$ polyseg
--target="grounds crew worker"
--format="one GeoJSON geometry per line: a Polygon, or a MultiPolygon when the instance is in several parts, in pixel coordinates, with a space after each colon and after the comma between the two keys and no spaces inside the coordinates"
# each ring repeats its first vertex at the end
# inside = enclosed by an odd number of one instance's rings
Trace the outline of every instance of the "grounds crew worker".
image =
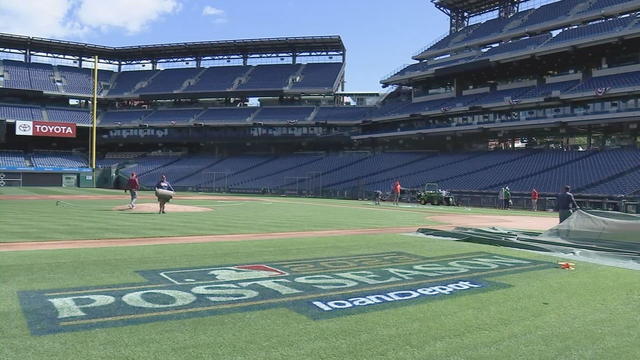
{"type": "Polygon", "coordinates": [[[127,185],[127,189],[129,190],[131,199],[129,204],[129,208],[134,209],[136,205],[137,195],[139,188],[140,188],[139,181],[135,172],[132,172],[128,181],[127,185]]]}
{"type": "MultiPolygon", "coordinates": [[[[154,186],[156,190],[160,189],[165,190],[175,191],[171,185],[167,180],[166,176],[162,175],[159,182],[154,186]]],[[[170,198],[167,198],[158,196],[159,208],[159,214],[164,214],[165,212],[165,207],[170,198]]]]}
{"type": "Polygon", "coordinates": [[[575,210],[580,209],[574,198],[573,194],[570,192],[571,188],[568,184],[564,188],[565,192],[558,195],[556,203],[556,208],[559,212],[559,222],[561,223],[565,220],[570,217],[572,213],[572,209],[575,210]]]}
{"type": "Polygon", "coordinates": [[[393,185],[392,188],[393,198],[393,202],[395,206],[399,206],[399,200],[402,187],[401,186],[399,180],[396,180],[393,185]]]}
{"type": "Polygon", "coordinates": [[[539,193],[534,187],[531,193],[531,197],[532,209],[533,211],[537,211],[537,203],[539,199],[539,193]]]}

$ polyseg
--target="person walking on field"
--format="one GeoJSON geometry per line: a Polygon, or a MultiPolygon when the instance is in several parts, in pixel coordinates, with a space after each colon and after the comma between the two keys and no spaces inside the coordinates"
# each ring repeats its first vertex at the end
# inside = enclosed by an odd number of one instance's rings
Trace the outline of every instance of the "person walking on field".
{"type": "Polygon", "coordinates": [[[531,197],[532,209],[533,211],[537,211],[537,204],[539,197],[539,193],[534,187],[531,193],[531,197]]]}
{"type": "Polygon", "coordinates": [[[374,193],[374,204],[376,205],[380,205],[380,201],[382,197],[382,191],[378,190],[377,189],[374,193]]]}
{"type": "Polygon", "coordinates": [[[504,208],[508,210],[509,210],[512,203],[511,200],[511,193],[509,187],[505,187],[504,192],[504,208]]]}
{"type": "Polygon", "coordinates": [[[165,212],[165,207],[167,202],[169,202],[172,196],[167,197],[165,196],[161,196],[161,194],[159,194],[157,190],[168,190],[173,192],[175,191],[167,180],[165,175],[162,175],[159,182],[155,186],[157,198],[158,198],[159,206],[159,214],[164,214],[165,212]]]}
{"type": "Polygon", "coordinates": [[[392,188],[393,198],[393,202],[395,206],[399,206],[399,200],[402,187],[401,186],[399,180],[396,180],[393,185],[392,188]]]}
{"type": "Polygon", "coordinates": [[[129,205],[128,205],[130,209],[134,209],[136,207],[137,195],[138,191],[140,187],[138,178],[135,172],[133,172],[128,180],[127,187],[129,191],[130,195],[130,201],[129,205]]]}
{"type": "Polygon", "coordinates": [[[561,223],[571,216],[572,212],[580,208],[579,207],[572,193],[570,192],[571,188],[568,184],[564,188],[564,193],[559,194],[557,198],[556,204],[556,208],[559,213],[559,222],[561,223]]]}

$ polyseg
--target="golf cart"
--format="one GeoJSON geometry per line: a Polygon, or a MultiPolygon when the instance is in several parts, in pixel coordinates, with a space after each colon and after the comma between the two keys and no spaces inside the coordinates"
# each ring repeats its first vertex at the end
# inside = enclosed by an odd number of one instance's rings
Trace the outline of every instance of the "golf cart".
{"type": "Polygon", "coordinates": [[[441,205],[454,206],[456,205],[454,197],[447,191],[439,189],[438,184],[436,183],[427,183],[424,188],[424,191],[419,191],[417,194],[417,200],[420,204],[424,205],[428,204],[437,205],[441,205]]]}

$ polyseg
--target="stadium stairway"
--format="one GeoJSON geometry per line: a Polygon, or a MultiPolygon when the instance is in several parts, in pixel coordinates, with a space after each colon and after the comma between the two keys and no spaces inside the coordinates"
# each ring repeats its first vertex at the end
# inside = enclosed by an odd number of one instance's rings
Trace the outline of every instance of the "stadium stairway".
{"type": "MultiPolygon", "coordinates": [[[[415,176],[436,170],[439,170],[446,167],[463,163],[463,162],[472,161],[487,154],[479,151],[478,153],[470,154],[459,159],[452,161],[445,161],[435,166],[426,168],[418,168],[418,170],[412,171],[408,173],[400,173],[394,174],[383,179],[373,182],[365,183],[365,185],[369,185],[382,182],[389,183],[398,178],[403,178],[415,176]]],[[[430,182],[434,182],[436,180],[429,180],[430,182]]]]}
{"type": "Polygon", "coordinates": [[[438,179],[434,182],[444,182],[450,180],[467,176],[490,170],[502,165],[511,163],[518,162],[527,157],[534,155],[534,152],[528,152],[521,155],[523,156],[518,156],[507,160],[494,163],[490,165],[479,168],[472,171],[466,172],[462,174],[452,176],[438,179]]]}
{"type": "Polygon", "coordinates": [[[64,88],[61,74],[57,66],[52,66],[53,70],[53,75],[54,83],[57,88],[57,92],[64,93],[64,88]]]}
{"type": "MultiPolygon", "coordinates": [[[[606,177],[600,180],[580,187],[573,190],[577,193],[589,193],[588,190],[599,186],[615,180],[624,176],[640,171],[640,165],[633,167],[626,170],[606,177]]],[[[639,190],[633,193],[634,194],[640,192],[639,190]]],[[[627,193],[622,195],[628,195],[627,193]]],[[[640,183],[639,186],[640,188],[640,183]]]]}
{"type": "Polygon", "coordinates": [[[181,87],[174,91],[175,93],[179,93],[184,92],[186,88],[195,84],[200,81],[200,79],[203,74],[207,69],[206,67],[203,67],[193,78],[187,79],[184,82],[181,87]]]}
{"type": "Polygon", "coordinates": [[[179,182],[192,176],[194,176],[208,168],[214,166],[225,159],[221,158],[215,158],[215,160],[199,168],[195,168],[195,170],[181,177],[177,178],[173,180],[173,183],[179,183],[179,182]]]}
{"type": "MultiPolygon", "coordinates": [[[[536,173],[535,175],[538,175],[551,172],[566,166],[566,165],[580,161],[581,161],[596,154],[593,150],[589,152],[585,152],[585,156],[578,157],[562,163],[554,165],[536,173]]],[[[497,187],[507,186],[509,184],[532,176],[532,174],[527,174],[522,176],[516,177],[509,179],[483,187],[481,190],[491,190],[497,187]]]]}
{"type": "Polygon", "coordinates": [[[426,155],[423,157],[419,158],[397,165],[389,167],[383,169],[379,169],[376,171],[364,174],[350,179],[344,180],[326,185],[329,187],[334,186],[338,186],[347,183],[357,181],[364,179],[369,178],[376,175],[387,172],[392,172],[397,169],[415,164],[423,161],[429,158],[436,156],[436,155],[432,153],[426,155]]]}
{"type": "Polygon", "coordinates": [[[151,169],[138,174],[137,175],[139,178],[165,167],[169,166],[181,160],[182,158],[178,156],[177,155],[176,159],[169,162],[153,168],[151,169]]]}
{"type": "MultiPolygon", "coordinates": [[[[358,163],[365,161],[368,157],[363,157],[359,159],[358,159],[343,165],[326,171],[319,174],[318,176],[322,178],[322,177],[326,176],[344,169],[346,169],[358,163]]],[[[284,186],[289,186],[293,184],[293,182],[289,183],[286,183],[282,185],[284,186]]]]}
{"type": "Polygon", "coordinates": [[[307,64],[305,63],[306,64],[301,64],[300,68],[291,76],[290,76],[286,86],[285,89],[286,90],[290,90],[293,86],[295,83],[295,79],[297,79],[301,78],[303,72],[307,64]]]}
{"type": "Polygon", "coordinates": [[[256,117],[261,112],[262,108],[263,107],[259,107],[257,110],[252,113],[246,121],[246,122],[251,123],[253,123],[253,121],[256,117]]]}
{"type": "MultiPolygon", "coordinates": [[[[299,167],[304,166],[320,161],[323,158],[319,157],[314,157],[307,161],[284,168],[278,170],[273,172],[267,172],[263,173],[258,176],[250,178],[234,183],[230,184],[230,187],[239,187],[239,186],[250,182],[254,182],[263,179],[281,174],[299,167]]],[[[257,169],[262,165],[259,165],[251,169],[257,169]]],[[[275,162],[279,159],[274,159],[275,162]]]]}
{"type": "Polygon", "coordinates": [[[253,73],[256,68],[255,66],[251,66],[242,76],[234,80],[232,87],[227,90],[233,91],[237,90],[238,87],[243,84],[249,81],[250,78],[252,73],[253,73]]]}
{"type": "Polygon", "coordinates": [[[132,90],[124,94],[136,94],[139,90],[144,88],[151,84],[154,78],[161,74],[161,71],[156,71],[156,72],[146,79],[138,83],[134,86],[132,90]]]}
{"type": "Polygon", "coordinates": [[[241,175],[242,174],[249,171],[254,168],[260,167],[264,165],[268,164],[278,159],[276,158],[278,157],[272,156],[263,161],[258,163],[251,167],[245,168],[236,172],[231,174],[233,176],[241,175]]]}

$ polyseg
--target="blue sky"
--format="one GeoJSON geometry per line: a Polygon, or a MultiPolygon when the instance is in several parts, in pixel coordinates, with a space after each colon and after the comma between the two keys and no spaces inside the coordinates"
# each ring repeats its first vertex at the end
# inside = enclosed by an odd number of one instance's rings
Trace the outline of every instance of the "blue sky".
{"type": "Polygon", "coordinates": [[[379,79],[411,61],[411,56],[424,46],[434,41],[448,31],[448,19],[427,0],[401,0],[396,3],[382,0],[359,1],[326,0],[317,2],[305,0],[49,0],[0,0],[0,32],[84,42],[113,46],[137,45],[161,43],[294,36],[341,35],[347,49],[347,91],[379,91],[379,79]]]}

